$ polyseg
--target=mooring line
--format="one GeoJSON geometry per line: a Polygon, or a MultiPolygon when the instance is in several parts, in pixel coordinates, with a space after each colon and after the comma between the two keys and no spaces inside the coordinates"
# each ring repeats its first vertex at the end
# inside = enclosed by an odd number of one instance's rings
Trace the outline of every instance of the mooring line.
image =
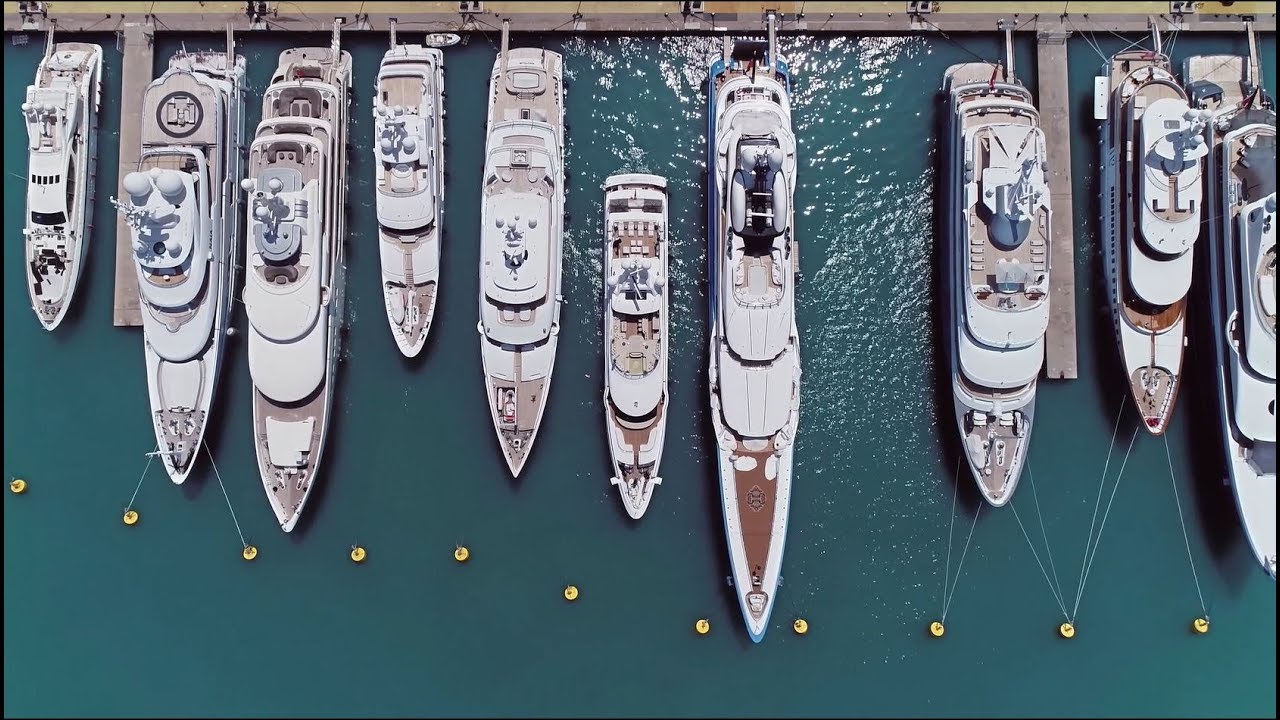
{"type": "Polygon", "coordinates": [[[242,532],[232,506],[227,492],[211,452],[207,444],[202,443],[220,486],[242,544],[242,547],[249,547],[242,532]]]}
{"type": "Polygon", "coordinates": [[[148,460],[141,475],[129,502],[125,509],[127,511],[131,509],[144,479],[155,456],[154,454],[148,452],[148,460]]]}
{"type": "Polygon", "coordinates": [[[1168,464],[1180,523],[1184,537],[1184,541],[1196,589],[1205,619],[1209,620],[1209,614],[1202,591],[1189,542],[1189,536],[1181,507],[1180,498],[1168,443],[1167,434],[1163,436],[1168,464]]]}
{"type": "Polygon", "coordinates": [[[1066,611],[1064,602],[1055,588],[1051,579],[1032,542],[1018,513],[1014,504],[1010,501],[1009,506],[1013,513],[1021,531],[1035,559],[1050,590],[1063,613],[1064,616],[1069,622],[1070,618],[1066,611]]]}
{"type": "Polygon", "coordinates": [[[982,509],[983,505],[979,504],[974,516],[969,533],[958,564],[956,577],[952,583],[950,594],[946,597],[940,621],[945,623],[945,619],[955,592],[958,587],[958,583],[961,575],[964,561],[968,551],[974,530],[982,509]]]}
{"type": "Polygon", "coordinates": [[[1084,591],[1085,584],[1100,545],[1100,541],[1121,480],[1135,441],[1141,428],[1135,427],[1123,462],[1119,471],[1105,511],[1098,527],[1097,535],[1093,542],[1093,548],[1088,558],[1078,591],[1077,598],[1070,621],[1074,623],[1084,591]]]}
{"type": "Polygon", "coordinates": [[[1040,504],[1038,500],[1038,492],[1034,481],[1034,477],[1028,461],[1027,470],[1032,489],[1034,503],[1042,532],[1042,536],[1046,547],[1046,553],[1053,576],[1054,581],[1061,604],[1065,605],[1061,583],[1056,569],[1056,565],[1052,554],[1043,515],[1040,504]]]}
{"type": "Polygon", "coordinates": [[[1098,516],[1101,498],[1104,490],[1110,463],[1113,456],[1116,439],[1118,435],[1119,423],[1127,406],[1127,398],[1122,397],[1113,424],[1113,433],[1109,446],[1100,481],[1088,535],[1086,541],[1078,586],[1078,591],[1075,604],[1078,608],[1080,593],[1079,589],[1083,581],[1089,557],[1089,553],[1098,516]]]}
{"type": "Polygon", "coordinates": [[[944,616],[947,603],[947,592],[950,581],[950,570],[955,514],[958,492],[959,483],[958,478],[959,458],[957,458],[953,474],[953,502],[951,508],[950,528],[948,535],[948,541],[946,567],[943,586],[940,601],[944,616]]]}

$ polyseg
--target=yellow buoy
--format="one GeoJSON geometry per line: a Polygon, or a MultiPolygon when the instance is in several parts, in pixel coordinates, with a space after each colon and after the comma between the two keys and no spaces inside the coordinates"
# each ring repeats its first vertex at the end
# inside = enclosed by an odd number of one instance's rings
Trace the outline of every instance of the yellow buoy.
{"type": "Polygon", "coordinates": [[[353,545],[351,548],[350,557],[353,562],[358,563],[362,563],[366,558],[367,554],[365,549],[357,545],[353,545]]]}
{"type": "Polygon", "coordinates": [[[708,619],[698,619],[695,624],[695,629],[698,634],[703,635],[707,634],[710,629],[710,625],[708,619]]]}
{"type": "Polygon", "coordinates": [[[567,585],[563,592],[564,598],[568,601],[572,601],[576,600],[579,594],[578,588],[573,585],[567,585]]]}
{"type": "Polygon", "coordinates": [[[455,560],[460,563],[466,562],[469,558],[469,551],[467,547],[461,545],[457,546],[453,555],[455,560]]]}
{"type": "Polygon", "coordinates": [[[25,492],[27,488],[27,484],[25,480],[19,478],[15,478],[10,482],[9,486],[12,493],[17,494],[21,494],[25,492]]]}
{"type": "Polygon", "coordinates": [[[1065,639],[1072,639],[1075,635],[1075,630],[1074,625],[1070,622],[1064,622],[1059,626],[1058,630],[1061,637],[1065,639]]]}
{"type": "Polygon", "coordinates": [[[939,621],[933,621],[929,626],[929,632],[932,637],[939,638],[943,637],[945,631],[945,627],[943,623],[939,621]]]}
{"type": "Polygon", "coordinates": [[[807,621],[802,618],[797,618],[793,623],[793,628],[796,634],[803,635],[807,633],[809,629],[807,621]]]}
{"type": "Polygon", "coordinates": [[[140,518],[139,514],[136,510],[128,509],[123,515],[123,521],[126,526],[133,526],[138,522],[140,518]]]}
{"type": "Polygon", "coordinates": [[[242,551],[242,558],[246,561],[252,561],[257,557],[258,551],[256,547],[252,545],[246,545],[242,551]]]}
{"type": "Polygon", "coordinates": [[[1209,632],[1209,621],[1207,617],[1199,617],[1193,620],[1192,627],[1193,631],[1197,634],[1205,634],[1209,632]]]}

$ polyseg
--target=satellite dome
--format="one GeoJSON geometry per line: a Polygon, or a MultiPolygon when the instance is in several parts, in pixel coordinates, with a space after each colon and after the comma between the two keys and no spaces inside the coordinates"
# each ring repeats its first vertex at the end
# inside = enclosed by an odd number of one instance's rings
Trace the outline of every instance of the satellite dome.
{"type": "Polygon", "coordinates": [[[244,178],[240,183],[241,188],[246,191],[252,191],[254,188],[254,181],[249,178],[244,178]]]}
{"type": "Polygon", "coordinates": [[[278,178],[273,177],[267,182],[268,189],[273,193],[278,193],[282,191],[283,187],[282,181],[278,178]]]}
{"type": "Polygon", "coordinates": [[[135,204],[140,204],[150,194],[152,187],[150,182],[146,175],[140,172],[130,172],[123,178],[123,187],[133,200],[135,204]]]}
{"type": "Polygon", "coordinates": [[[156,181],[156,187],[166,199],[176,198],[179,199],[185,194],[185,188],[179,173],[175,171],[168,171],[161,174],[156,181]]]}

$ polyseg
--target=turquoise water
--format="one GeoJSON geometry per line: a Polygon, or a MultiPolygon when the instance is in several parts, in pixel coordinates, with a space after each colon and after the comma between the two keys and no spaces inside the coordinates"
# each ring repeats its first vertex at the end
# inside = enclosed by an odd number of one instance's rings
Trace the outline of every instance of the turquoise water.
{"type": "MultiPolygon", "coordinates": [[[[40,330],[26,301],[18,233],[25,189],[20,100],[42,48],[5,44],[5,174],[4,473],[29,480],[27,495],[5,495],[5,715],[516,715],[1100,715],[1276,714],[1275,586],[1253,565],[1218,465],[1213,406],[1195,392],[1184,397],[1167,445],[1213,632],[1193,638],[1187,625],[1201,610],[1183,543],[1164,442],[1142,435],[1135,441],[1078,609],[1078,638],[1067,644],[1054,633],[1063,616],[1019,527],[1019,519],[1074,610],[1083,552],[1122,393],[1099,273],[1092,76],[1103,60],[1079,36],[1070,44],[1080,380],[1042,383],[1028,477],[1013,507],[979,514],[964,477],[955,509],[949,399],[939,395],[932,206],[941,74],[949,64],[1001,55],[999,37],[783,37],[782,48],[796,73],[795,126],[802,152],[797,204],[803,263],[798,307],[805,375],[784,583],[766,640],[752,646],[724,578],[728,572],[706,411],[702,80],[719,43],[710,37],[618,38],[551,36],[541,44],[566,54],[569,190],[561,344],[544,427],[520,481],[508,479],[486,413],[475,333],[480,175],[485,95],[496,36],[446,50],[449,178],[440,306],[423,359],[401,359],[382,316],[371,178],[371,94],[386,36],[349,33],[343,43],[355,56],[348,258],[349,325],[325,469],[299,532],[279,533],[254,468],[244,336],[233,340],[209,444],[240,526],[261,555],[249,564],[210,464],[180,488],[151,466],[134,504],[143,519],[130,529],[119,521],[152,449],[139,330],[111,328],[114,217],[105,199],[115,191],[121,59],[111,34],[83,36],[106,47],[100,193],[90,263],[69,320],[52,336],[40,330]],[[601,181],[625,170],[664,173],[672,188],[672,409],[661,485],[643,522],[630,522],[611,488],[600,413],[601,181]],[[924,626],[942,613],[944,577],[955,577],[970,526],[974,531],[949,607],[945,640],[928,639],[924,626]],[[369,549],[361,567],[346,559],[353,541],[369,549]],[[451,559],[456,542],[473,551],[466,566],[451,559]],[[811,623],[805,638],[788,627],[800,615],[811,623]],[[572,605],[560,596],[570,581],[582,590],[572,605]],[[702,638],[691,627],[704,616],[713,630],[702,638]]],[[[280,49],[328,42],[327,36],[273,35],[248,40],[251,128],[280,49]]],[[[1242,35],[1179,38],[1173,56],[1246,51],[1242,35]]],[[[1019,41],[1018,72],[1035,89],[1034,46],[1019,41]]],[[[1128,409],[1115,440],[1114,479],[1135,423],[1128,409]]],[[[1209,351],[1191,346],[1191,372],[1206,385],[1209,351]]],[[[180,42],[159,36],[157,71],[180,42]]],[[[1274,35],[1264,37],[1264,67],[1275,68],[1274,35]]],[[[186,47],[220,47],[218,36],[193,36],[186,47]]],[[[1097,38],[1106,54],[1127,44],[1110,35],[1097,38]]]]}

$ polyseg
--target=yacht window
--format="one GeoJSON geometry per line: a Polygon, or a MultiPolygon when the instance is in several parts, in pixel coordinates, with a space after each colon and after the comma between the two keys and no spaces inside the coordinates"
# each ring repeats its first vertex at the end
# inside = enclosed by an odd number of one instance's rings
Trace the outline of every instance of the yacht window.
{"type": "Polygon", "coordinates": [[[60,212],[47,213],[35,212],[31,212],[31,220],[33,224],[48,226],[66,225],[66,218],[64,213],[60,212]]]}

